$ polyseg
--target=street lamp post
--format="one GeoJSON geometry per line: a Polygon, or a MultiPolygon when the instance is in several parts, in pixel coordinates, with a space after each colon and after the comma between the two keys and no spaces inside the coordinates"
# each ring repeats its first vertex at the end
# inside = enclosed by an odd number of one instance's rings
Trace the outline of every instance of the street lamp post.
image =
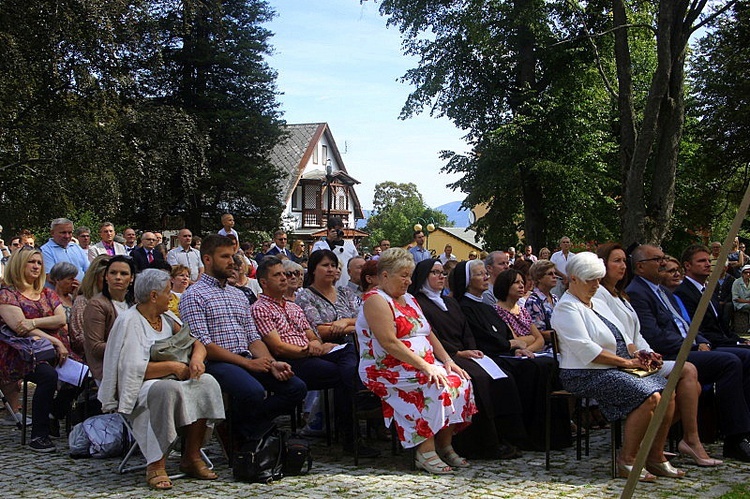
{"type": "Polygon", "coordinates": [[[417,221],[413,226],[414,232],[418,232],[423,230],[423,224],[425,224],[424,228],[426,232],[425,234],[426,238],[425,245],[426,248],[429,252],[429,237],[430,233],[436,230],[436,225],[434,219],[430,218],[429,221],[422,218],[418,216],[417,221]]]}
{"type": "Polygon", "coordinates": [[[331,190],[331,185],[333,178],[333,169],[330,157],[326,162],[326,182],[328,194],[327,195],[327,210],[326,227],[330,220],[330,216],[332,199],[331,190]]]}

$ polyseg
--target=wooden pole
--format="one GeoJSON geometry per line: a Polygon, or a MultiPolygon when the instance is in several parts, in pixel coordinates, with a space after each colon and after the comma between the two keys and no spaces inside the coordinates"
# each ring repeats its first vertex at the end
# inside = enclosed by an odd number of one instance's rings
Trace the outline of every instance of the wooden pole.
{"type": "Polygon", "coordinates": [[[738,233],[750,205],[750,186],[748,186],[743,199],[722,247],[715,267],[710,276],[691,323],[689,330],[676,359],[674,368],[668,377],[668,381],[642,441],[631,472],[621,495],[621,499],[630,499],[638,483],[639,477],[654,439],[663,419],[668,405],[676,386],[682,369],[694,342],[723,268],[718,262],[725,262],[734,239],[738,233]]]}

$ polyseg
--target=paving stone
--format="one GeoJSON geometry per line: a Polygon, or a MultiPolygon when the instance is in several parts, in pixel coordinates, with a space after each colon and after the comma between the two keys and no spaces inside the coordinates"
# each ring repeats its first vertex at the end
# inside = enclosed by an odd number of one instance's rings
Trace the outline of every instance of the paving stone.
{"type": "MultiPolygon", "coordinates": [[[[619,496],[626,480],[610,478],[609,435],[607,430],[595,431],[592,437],[591,455],[576,462],[574,449],[552,452],[552,470],[544,470],[544,453],[527,451],[522,458],[505,461],[475,461],[472,467],[449,476],[436,476],[410,471],[407,452],[392,457],[389,442],[369,443],[381,448],[383,458],[360,460],[360,467],[354,467],[352,457],[343,455],[339,446],[326,447],[320,440],[313,440],[314,466],[310,476],[288,477],[270,485],[235,482],[217,443],[213,441],[207,449],[221,478],[210,482],[178,478],[171,492],[159,493],[147,489],[142,471],[121,475],[115,471],[120,459],[71,459],[67,454],[66,438],[55,440],[59,451],[49,454],[38,454],[20,446],[20,431],[4,426],[0,429],[0,483],[4,497],[56,498],[60,497],[115,498],[169,497],[202,498],[231,498],[242,497],[329,498],[335,496],[384,499],[456,497],[477,498],[516,498],[523,497],[546,498],[610,498],[619,496]]],[[[660,479],[654,484],[639,484],[634,497],[668,497],[700,498],[719,497],[738,484],[746,484],[750,465],[732,460],[717,468],[698,468],[679,456],[674,463],[689,472],[683,480],[660,479]]],[[[708,451],[720,458],[720,445],[709,445],[708,451]]],[[[176,471],[178,461],[172,457],[168,463],[168,471],[176,471]]]]}

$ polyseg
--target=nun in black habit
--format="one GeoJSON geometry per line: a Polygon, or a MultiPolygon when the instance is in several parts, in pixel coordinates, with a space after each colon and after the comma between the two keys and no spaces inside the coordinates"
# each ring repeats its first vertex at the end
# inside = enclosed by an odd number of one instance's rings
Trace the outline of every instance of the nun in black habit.
{"type": "MultiPolygon", "coordinates": [[[[483,263],[480,259],[467,262],[461,262],[455,267],[451,276],[450,288],[462,311],[469,329],[473,335],[476,347],[492,360],[513,379],[521,401],[526,438],[522,441],[513,440],[513,443],[525,449],[534,450],[544,450],[546,393],[550,386],[556,390],[559,386],[559,380],[550,378],[554,372],[554,359],[547,357],[533,357],[533,354],[524,350],[525,344],[519,340],[515,339],[511,330],[498,314],[494,307],[482,302],[482,293],[489,287],[489,280],[483,263]]],[[[571,446],[570,419],[566,402],[553,400],[551,445],[554,450],[571,446]]]]}
{"type": "Polygon", "coordinates": [[[445,280],[441,263],[436,259],[429,259],[416,264],[409,292],[416,298],[435,334],[455,363],[470,374],[479,411],[473,418],[472,425],[454,437],[453,444],[460,454],[475,459],[511,458],[520,456],[520,452],[509,441],[525,434],[520,397],[512,376],[495,380],[471,358],[484,356],[477,346],[457,301],[451,297],[442,296],[445,280]]]}

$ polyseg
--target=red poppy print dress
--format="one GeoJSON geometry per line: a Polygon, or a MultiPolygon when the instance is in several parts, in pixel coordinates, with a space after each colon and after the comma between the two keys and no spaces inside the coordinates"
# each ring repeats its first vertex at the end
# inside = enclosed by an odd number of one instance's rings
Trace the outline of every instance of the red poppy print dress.
{"type": "MultiPolygon", "coordinates": [[[[409,448],[417,446],[449,424],[468,425],[476,409],[470,380],[463,379],[454,373],[448,374],[449,386],[443,387],[428,384],[428,378],[425,374],[408,364],[400,361],[385,351],[370,331],[362,309],[356,323],[361,359],[359,366],[359,374],[365,386],[382,399],[384,419],[387,428],[394,420],[402,447],[409,448]]],[[[383,291],[378,290],[377,294],[385,299],[393,313],[397,337],[413,352],[432,364],[443,366],[435,357],[428,336],[431,329],[414,297],[405,293],[406,306],[402,306],[383,291]]]]}

